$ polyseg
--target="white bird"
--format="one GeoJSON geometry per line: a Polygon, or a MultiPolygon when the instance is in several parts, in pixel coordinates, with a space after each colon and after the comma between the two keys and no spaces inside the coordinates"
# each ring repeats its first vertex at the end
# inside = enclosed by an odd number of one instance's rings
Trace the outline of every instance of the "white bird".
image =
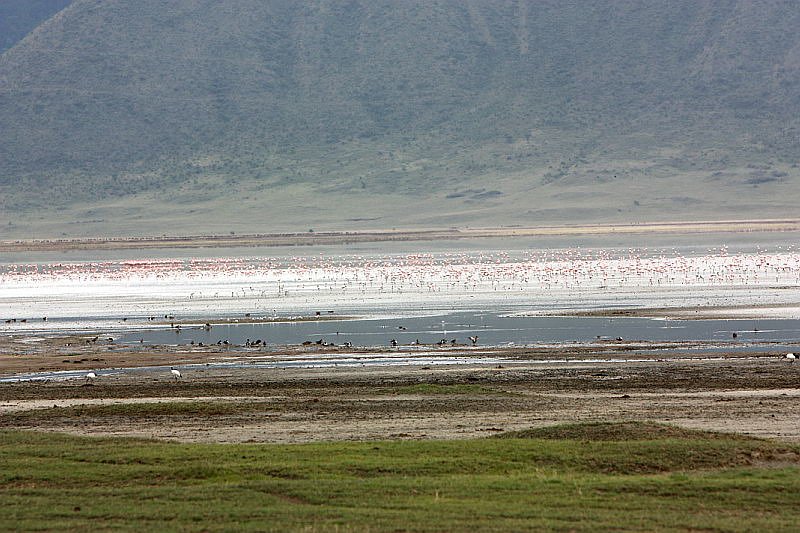
{"type": "Polygon", "coordinates": [[[787,353],[785,357],[786,359],[791,361],[793,363],[796,358],[796,357],[794,353],[787,353]]]}
{"type": "Polygon", "coordinates": [[[87,373],[85,376],[86,381],[89,382],[90,382],[97,378],[97,376],[95,372],[94,371],[87,373]]]}
{"type": "Polygon", "coordinates": [[[181,372],[173,367],[171,367],[171,373],[175,378],[176,380],[182,378],[181,372]]]}

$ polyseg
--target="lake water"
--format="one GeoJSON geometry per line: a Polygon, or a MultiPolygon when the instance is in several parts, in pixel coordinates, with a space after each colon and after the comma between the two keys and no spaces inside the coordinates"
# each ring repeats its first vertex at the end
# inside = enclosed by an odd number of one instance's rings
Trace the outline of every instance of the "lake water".
{"type": "MultiPolygon", "coordinates": [[[[445,338],[449,347],[452,338],[462,345],[471,345],[470,336],[478,336],[478,346],[531,345],[595,342],[599,339],[622,339],[628,341],[708,341],[720,343],[718,347],[688,348],[672,355],[679,358],[700,354],[706,356],[716,351],[763,352],[765,345],[771,350],[799,351],[800,343],[800,319],[724,320],[659,320],[647,318],[534,317],[509,316],[495,312],[456,312],[442,315],[404,318],[218,325],[208,331],[196,326],[184,326],[178,331],[170,329],[136,330],[118,337],[116,343],[183,345],[193,343],[215,344],[225,340],[236,346],[259,339],[272,346],[299,344],[306,341],[332,343],[340,346],[349,341],[354,346],[381,347],[389,346],[393,338],[399,345],[434,344],[445,338]]],[[[367,366],[423,366],[489,364],[512,364],[518,361],[479,350],[455,351],[416,347],[394,352],[372,352],[294,354],[271,354],[260,357],[251,352],[233,352],[225,361],[177,366],[184,374],[213,369],[298,368],[321,368],[367,366]]],[[[0,378],[0,382],[84,379],[86,370],[76,370],[22,374],[0,378]]],[[[169,366],[97,370],[98,377],[126,374],[169,374],[169,366]]],[[[571,362],[628,364],[639,360],[634,351],[629,359],[589,359],[571,362]]],[[[547,364],[564,360],[541,359],[528,363],[547,364]]]]}
{"type": "Polygon", "coordinates": [[[227,340],[230,344],[243,345],[248,341],[262,340],[270,345],[299,344],[308,341],[341,345],[349,341],[354,346],[390,346],[392,339],[402,346],[416,343],[433,344],[444,339],[448,344],[454,339],[460,344],[472,345],[469,337],[477,335],[480,346],[516,345],[595,341],[599,339],[618,339],[637,341],[721,341],[746,344],[756,342],[776,342],[787,344],[800,343],[800,319],[718,320],[660,320],[645,318],[541,317],[506,316],[496,312],[458,312],[445,315],[383,319],[318,321],[217,325],[208,331],[196,326],[185,326],[178,331],[170,329],[139,331],[123,335],[117,342],[131,343],[181,345],[193,343],[213,344],[227,340]]]}

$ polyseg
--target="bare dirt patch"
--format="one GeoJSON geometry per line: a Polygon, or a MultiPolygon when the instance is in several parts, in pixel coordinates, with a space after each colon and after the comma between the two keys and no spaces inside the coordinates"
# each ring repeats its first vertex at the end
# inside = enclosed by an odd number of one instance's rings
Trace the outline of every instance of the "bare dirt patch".
{"type": "Polygon", "coordinates": [[[500,228],[476,228],[409,230],[382,230],[370,231],[227,235],[99,238],[75,239],[35,239],[11,241],[0,241],[0,252],[60,251],[69,250],[115,250],[128,249],[250,247],[335,245],[365,242],[418,241],[452,240],[482,238],[548,236],[607,235],[736,233],[753,232],[800,231],[800,219],[771,219],[765,220],[663,222],[631,224],[601,224],[500,228]]]}
{"type": "MultiPolygon", "coordinates": [[[[81,380],[0,384],[0,426],[93,435],[127,435],[183,441],[224,442],[292,442],[389,439],[442,439],[484,436],[566,422],[657,421],[688,428],[725,431],[800,442],[800,412],[795,407],[800,395],[800,366],[775,357],[734,357],[717,359],[653,359],[637,362],[563,361],[544,364],[521,360],[511,365],[454,367],[371,367],[308,369],[227,369],[200,367],[184,373],[184,380],[172,380],[165,373],[108,375],[89,384],[81,380]]],[[[162,353],[156,356],[167,362],[176,354],[162,353]]]]}

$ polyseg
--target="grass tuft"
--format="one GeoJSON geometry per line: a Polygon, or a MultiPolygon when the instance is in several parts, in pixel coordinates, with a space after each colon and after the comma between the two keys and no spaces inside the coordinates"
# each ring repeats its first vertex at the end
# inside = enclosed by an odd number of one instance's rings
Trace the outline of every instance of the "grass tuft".
{"type": "Polygon", "coordinates": [[[562,440],[602,441],[633,441],[667,439],[754,439],[733,434],[687,429],[660,423],[632,421],[622,422],[605,422],[562,424],[503,433],[494,438],[512,438],[562,440]]]}
{"type": "Polygon", "coordinates": [[[188,416],[201,417],[231,415],[267,410],[270,404],[263,402],[205,401],[165,401],[148,403],[126,403],[102,405],[80,405],[28,410],[5,414],[0,417],[0,422],[10,425],[61,419],[92,418],[145,418],[179,416],[188,416]]]}

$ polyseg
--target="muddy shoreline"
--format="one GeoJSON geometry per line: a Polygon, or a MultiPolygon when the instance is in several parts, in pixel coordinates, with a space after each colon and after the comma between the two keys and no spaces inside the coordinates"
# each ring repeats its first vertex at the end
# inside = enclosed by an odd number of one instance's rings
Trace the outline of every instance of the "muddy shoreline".
{"type": "Polygon", "coordinates": [[[245,366],[249,363],[302,358],[310,360],[350,355],[360,357],[405,356],[410,359],[434,356],[441,358],[482,357],[523,363],[527,361],[636,360],[729,358],[733,359],[758,357],[781,358],[786,354],[786,345],[782,342],[741,343],[709,341],[646,341],[609,339],[583,343],[576,342],[519,346],[491,346],[460,344],[436,344],[402,345],[396,347],[327,345],[314,343],[287,345],[251,346],[231,345],[157,345],[121,344],[107,334],[48,335],[40,336],[20,334],[0,337],[0,377],[26,373],[113,369],[164,366],[204,365],[237,362],[245,366]]]}
{"type": "MultiPolygon", "coordinates": [[[[673,320],[714,320],[739,319],[783,318],[796,314],[800,307],[800,302],[758,305],[754,304],[723,306],[694,306],[690,308],[682,307],[649,307],[627,308],[612,308],[592,310],[581,310],[558,313],[550,316],[614,318],[619,317],[642,318],[655,318],[673,320]]],[[[772,288],[776,290],[799,290],[794,286],[772,288]]],[[[531,314],[522,316],[544,316],[531,314]]]]}
{"type": "MultiPolygon", "coordinates": [[[[76,356],[53,355],[51,343],[65,342],[63,338],[26,343],[38,353],[18,354],[6,344],[0,363],[3,374],[46,369],[88,369],[160,365],[168,370],[147,373],[102,375],[94,380],[0,383],[0,426],[87,435],[119,435],[193,442],[299,442],[345,440],[465,438],[573,421],[651,420],[685,427],[726,431],[800,442],[800,412],[795,408],[800,395],[800,365],[787,361],[778,350],[752,354],[724,353],[685,355],[685,345],[614,343],[587,346],[481,349],[514,361],[498,365],[301,368],[229,368],[204,365],[222,358],[334,354],[343,348],[287,347],[275,351],[209,350],[162,347],[133,351],[111,346],[83,345],[76,356]],[[187,365],[180,380],[168,373],[169,365],[187,365]]],[[[443,348],[442,352],[454,356],[475,351],[468,347],[443,348]]]]}

